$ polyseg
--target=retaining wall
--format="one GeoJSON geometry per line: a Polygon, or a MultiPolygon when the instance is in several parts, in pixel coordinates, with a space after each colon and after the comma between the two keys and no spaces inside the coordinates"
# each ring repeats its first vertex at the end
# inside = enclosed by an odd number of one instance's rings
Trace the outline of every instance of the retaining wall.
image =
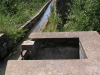
{"type": "Polygon", "coordinates": [[[4,57],[7,53],[7,45],[6,38],[3,32],[2,34],[1,32],[0,37],[0,59],[4,57]]]}

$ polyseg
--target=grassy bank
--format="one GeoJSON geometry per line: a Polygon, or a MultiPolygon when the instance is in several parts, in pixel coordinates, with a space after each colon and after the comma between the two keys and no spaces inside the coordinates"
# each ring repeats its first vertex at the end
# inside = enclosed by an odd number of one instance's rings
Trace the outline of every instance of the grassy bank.
{"type": "MultiPolygon", "coordinates": [[[[53,28],[51,27],[56,25],[56,24],[60,24],[61,28],[57,29],[59,28],[55,27],[52,29],[56,29],[52,31],[96,31],[100,32],[100,1],[98,0],[71,0],[71,4],[68,4],[70,8],[69,10],[68,8],[69,14],[66,12],[66,18],[67,20],[65,24],[63,25],[60,23],[59,22],[54,25],[53,25],[54,24],[52,20],[51,22],[49,21],[51,23],[53,24],[51,25],[50,25],[48,29],[46,29],[47,31],[51,28],[53,28]]],[[[50,18],[53,20],[54,18],[54,16],[52,16],[52,13],[50,18]]],[[[57,16],[57,13],[56,14],[57,16]]]]}
{"type": "Polygon", "coordinates": [[[9,42],[9,46],[12,46],[14,42],[15,44],[17,40],[21,37],[23,37],[24,33],[25,30],[19,30],[19,27],[22,25],[29,19],[37,13],[40,9],[48,0],[0,0],[0,8],[3,8],[1,9],[0,10],[0,33],[5,33],[8,38],[10,39],[6,40],[9,42]]]}

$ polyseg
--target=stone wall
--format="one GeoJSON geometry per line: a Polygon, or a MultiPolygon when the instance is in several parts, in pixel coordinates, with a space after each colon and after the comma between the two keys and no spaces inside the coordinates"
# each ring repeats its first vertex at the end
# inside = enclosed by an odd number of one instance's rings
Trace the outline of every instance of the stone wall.
{"type": "Polygon", "coordinates": [[[5,35],[2,33],[0,35],[0,59],[4,57],[7,53],[7,44],[5,35]]]}

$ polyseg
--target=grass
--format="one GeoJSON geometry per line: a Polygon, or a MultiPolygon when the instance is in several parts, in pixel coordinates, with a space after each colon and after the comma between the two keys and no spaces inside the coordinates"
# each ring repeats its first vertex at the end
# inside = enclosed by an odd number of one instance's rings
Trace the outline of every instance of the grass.
{"type": "Polygon", "coordinates": [[[69,15],[66,11],[67,15],[66,16],[67,20],[65,24],[63,26],[61,22],[59,23],[58,17],[53,17],[57,15],[57,12],[56,15],[51,13],[51,17],[50,15],[49,20],[47,27],[45,29],[46,32],[58,31],[58,32],[62,31],[60,32],[71,31],[96,31],[100,32],[100,1],[98,0],[71,0],[72,3],[70,5],[69,3],[70,9],[69,15]],[[62,26],[58,29],[57,28],[57,24],[61,24],[58,26],[62,26]],[[54,20],[57,19],[58,21],[58,22],[54,20]]]}
{"type": "Polygon", "coordinates": [[[51,10],[51,12],[49,17],[48,18],[48,22],[46,26],[43,31],[44,32],[57,32],[58,31],[57,26],[58,22],[61,22],[61,19],[60,19],[58,14],[55,13],[55,10],[52,5],[51,10]]]}
{"type": "Polygon", "coordinates": [[[20,25],[21,26],[28,20],[37,13],[40,9],[48,0],[28,0],[30,1],[22,0],[23,1],[18,0],[12,1],[14,0],[1,0],[0,4],[0,8],[3,8],[1,9],[0,10],[0,33],[5,33],[6,37],[7,36],[9,44],[8,43],[9,47],[14,45],[12,44],[15,43],[16,43],[19,38],[24,36],[24,31],[27,31],[25,30],[19,30],[20,25]]]}
{"type": "Polygon", "coordinates": [[[99,14],[100,10],[100,1],[98,0],[78,0],[80,1],[73,0],[75,1],[71,0],[73,1],[73,5],[69,5],[71,6],[71,11],[68,17],[67,17],[69,20],[67,22],[68,25],[66,27],[66,23],[64,29],[67,31],[96,31],[100,32],[100,12],[99,14]]]}

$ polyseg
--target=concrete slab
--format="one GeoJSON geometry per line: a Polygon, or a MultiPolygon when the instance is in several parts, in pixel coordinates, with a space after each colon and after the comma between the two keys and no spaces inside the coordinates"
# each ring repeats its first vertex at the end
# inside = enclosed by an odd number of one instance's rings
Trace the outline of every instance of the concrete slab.
{"type": "Polygon", "coordinates": [[[24,45],[33,45],[34,43],[34,41],[33,41],[27,40],[29,41],[25,41],[21,44],[24,45]]]}
{"type": "Polygon", "coordinates": [[[95,31],[91,31],[87,32],[83,31],[84,32],[59,32],[58,34],[58,32],[38,33],[33,33],[28,37],[34,40],[36,39],[53,38],[72,38],[79,37],[80,43],[81,44],[83,49],[84,49],[84,50],[83,54],[85,51],[87,58],[88,59],[84,59],[70,60],[37,60],[21,61],[15,60],[17,61],[10,60],[7,65],[6,71],[6,75],[100,75],[100,35],[95,31]]]}
{"type": "Polygon", "coordinates": [[[96,60],[71,60],[73,61],[69,60],[35,60],[29,61],[31,60],[27,61],[15,61],[11,60],[13,61],[9,61],[7,66],[6,75],[100,75],[100,61],[96,60]]]}

